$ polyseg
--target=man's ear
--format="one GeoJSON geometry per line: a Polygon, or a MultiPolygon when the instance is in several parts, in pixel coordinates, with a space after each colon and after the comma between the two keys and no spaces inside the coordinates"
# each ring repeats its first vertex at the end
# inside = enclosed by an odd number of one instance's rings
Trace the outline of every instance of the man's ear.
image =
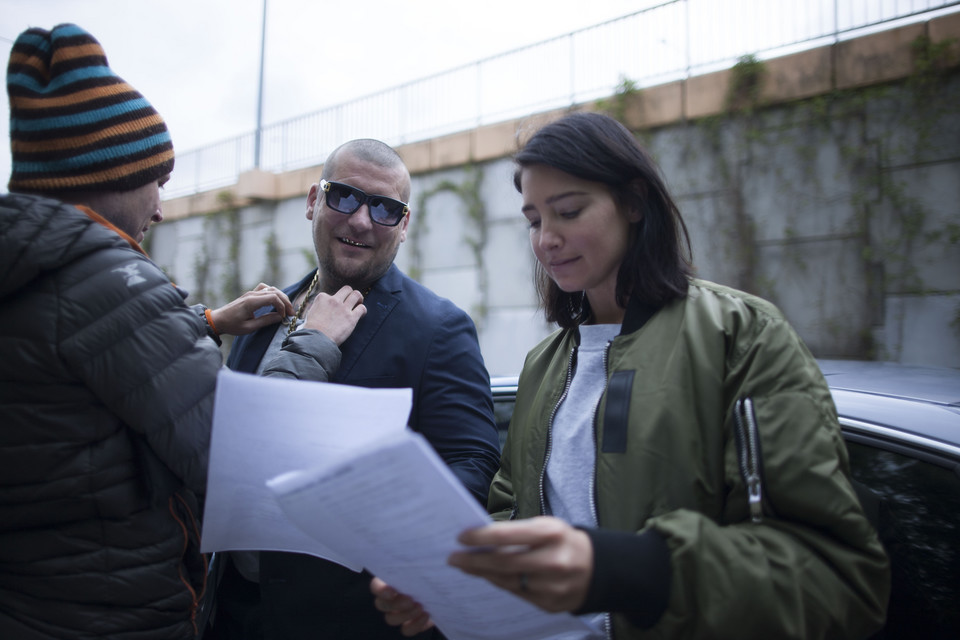
{"type": "Polygon", "coordinates": [[[316,207],[319,190],[319,185],[315,183],[311,185],[308,193],[306,203],[306,218],[312,221],[314,217],[314,212],[316,207]]]}

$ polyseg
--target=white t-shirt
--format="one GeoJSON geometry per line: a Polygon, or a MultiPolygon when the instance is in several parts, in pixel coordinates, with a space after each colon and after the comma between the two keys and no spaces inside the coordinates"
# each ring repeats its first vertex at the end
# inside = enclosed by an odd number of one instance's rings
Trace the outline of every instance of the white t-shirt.
{"type": "MultiPolygon", "coordinates": [[[[551,430],[551,446],[546,468],[545,490],[552,514],[571,524],[592,528],[597,526],[594,499],[596,452],[594,421],[597,406],[606,386],[607,376],[604,360],[607,344],[620,332],[620,325],[612,324],[580,325],[580,345],[578,349],[576,368],[567,394],[556,413],[551,430]]],[[[582,618],[600,629],[604,628],[606,614],[587,614],[582,618]]],[[[605,637],[588,635],[582,638],[605,637]]]]}

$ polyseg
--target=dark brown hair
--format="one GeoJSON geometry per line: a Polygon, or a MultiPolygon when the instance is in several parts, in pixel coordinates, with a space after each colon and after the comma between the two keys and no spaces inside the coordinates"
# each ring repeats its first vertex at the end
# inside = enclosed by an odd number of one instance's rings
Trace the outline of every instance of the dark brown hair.
{"type": "MultiPolygon", "coordinates": [[[[580,112],[567,115],[539,129],[524,145],[516,156],[515,187],[521,192],[520,178],[523,168],[535,165],[548,166],[581,179],[606,185],[620,210],[640,213],[640,222],[630,223],[627,253],[617,273],[616,303],[626,309],[628,298],[647,305],[661,306],[672,300],[684,297],[692,274],[689,234],[678,209],[667,189],[656,164],[628,129],[612,118],[598,113],[580,112]]],[[[568,293],[561,290],[537,263],[535,276],[538,295],[548,321],[556,322],[563,328],[575,326],[589,317],[589,304],[581,292],[568,293]]]]}

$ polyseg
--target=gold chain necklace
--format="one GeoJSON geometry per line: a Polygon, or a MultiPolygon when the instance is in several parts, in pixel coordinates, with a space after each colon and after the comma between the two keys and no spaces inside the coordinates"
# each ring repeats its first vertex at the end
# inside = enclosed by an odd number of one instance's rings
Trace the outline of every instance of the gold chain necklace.
{"type": "MultiPolygon", "coordinates": [[[[295,316],[283,319],[282,323],[288,325],[288,329],[287,334],[288,336],[295,331],[298,325],[303,318],[306,307],[314,293],[319,281],[319,269],[315,275],[306,291],[304,298],[298,306],[295,316]]],[[[365,299],[371,290],[373,285],[371,285],[361,292],[362,297],[365,299]]]]}
{"type": "Polygon", "coordinates": [[[319,269],[318,269],[308,288],[304,297],[297,309],[295,316],[284,321],[288,323],[288,336],[296,330],[298,324],[302,319],[306,306],[314,292],[317,286],[319,278],[319,269]]]}

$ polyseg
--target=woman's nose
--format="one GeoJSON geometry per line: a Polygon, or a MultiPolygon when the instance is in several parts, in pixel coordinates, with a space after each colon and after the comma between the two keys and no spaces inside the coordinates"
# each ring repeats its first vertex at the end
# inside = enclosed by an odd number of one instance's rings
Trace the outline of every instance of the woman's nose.
{"type": "Polygon", "coordinates": [[[540,247],[545,249],[558,247],[562,242],[562,238],[553,224],[550,224],[542,220],[538,241],[540,247]]]}

